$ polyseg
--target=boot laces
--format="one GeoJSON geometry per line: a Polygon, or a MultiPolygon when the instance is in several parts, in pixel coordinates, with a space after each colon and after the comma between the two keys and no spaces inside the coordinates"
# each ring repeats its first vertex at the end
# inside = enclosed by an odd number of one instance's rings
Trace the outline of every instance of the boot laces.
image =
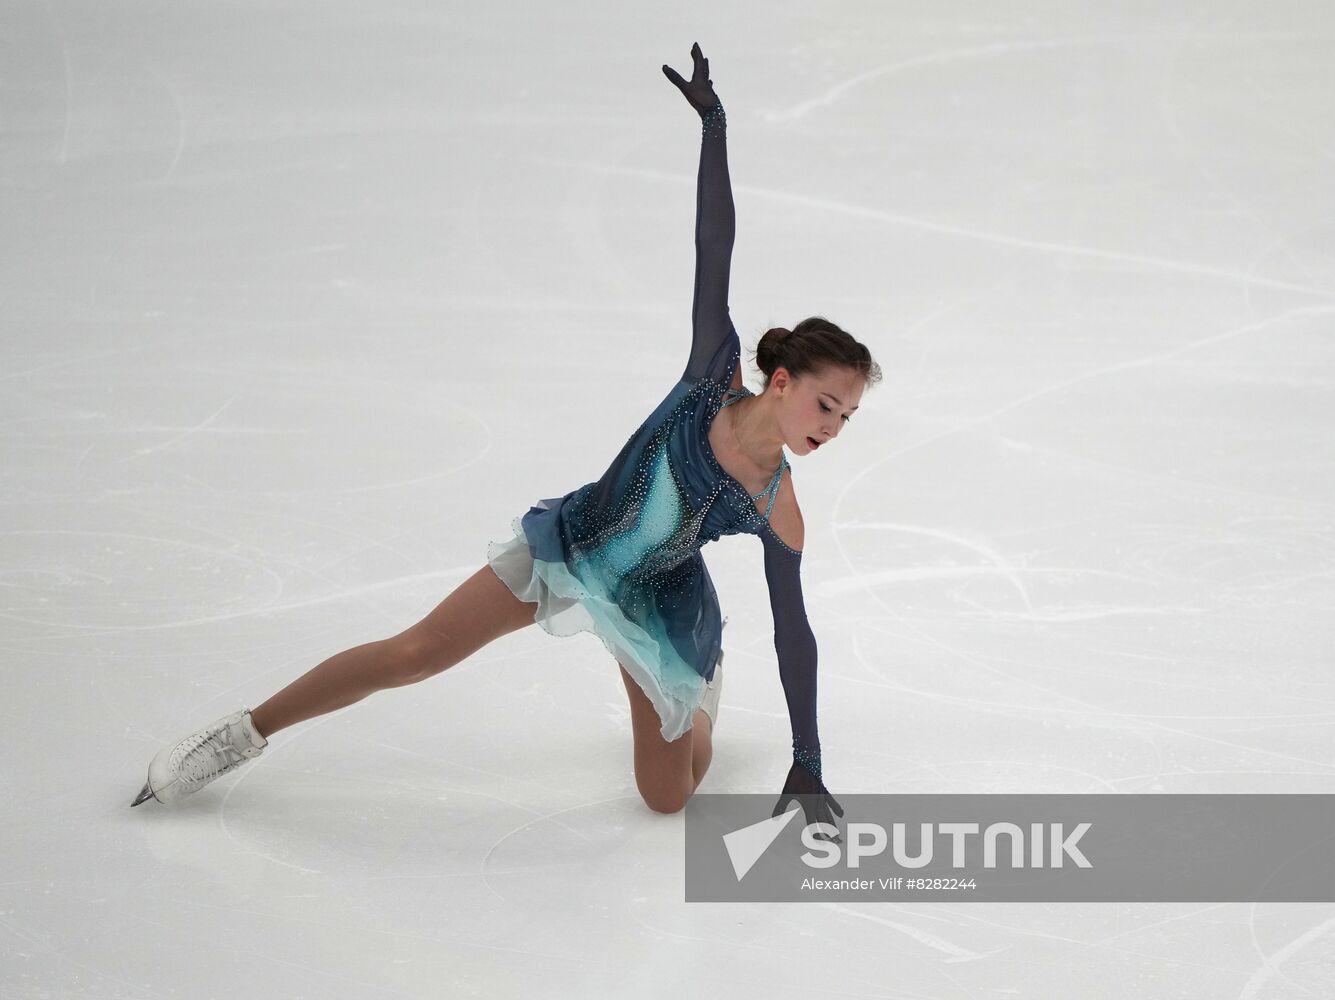
{"type": "Polygon", "coordinates": [[[194,734],[181,741],[173,755],[173,767],[182,783],[196,788],[201,787],[230,770],[246,759],[230,743],[225,736],[225,726],[194,734]]]}

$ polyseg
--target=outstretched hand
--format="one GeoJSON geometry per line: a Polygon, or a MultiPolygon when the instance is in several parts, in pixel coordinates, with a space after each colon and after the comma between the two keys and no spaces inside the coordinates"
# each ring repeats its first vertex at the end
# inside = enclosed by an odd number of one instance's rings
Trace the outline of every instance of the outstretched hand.
{"type": "MultiPolygon", "coordinates": [[[[783,791],[771,815],[778,817],[792,801],[797,801],[805,814],[806,824],[823,823],[835,826],[833,814],[843,817],[845,811],[824,786],[822,781],[795,761],[790,771],[783,791]]],[[[831,836],[819,830],[813,835],[815,839],[841,844],[842,840],[837,832],[831,836]]]]}
{"type": "Polygon", "coordinates": [[[661,67],[665,75],[683,94],[702,117],[714,106],[718,99],[712,87],[712,82],[709,78],[709,62],[703,55],[698,43],[694,43],[691,51],[694,63],[693,75],[688,83],[682,76],[666,64],[661,67]]]}

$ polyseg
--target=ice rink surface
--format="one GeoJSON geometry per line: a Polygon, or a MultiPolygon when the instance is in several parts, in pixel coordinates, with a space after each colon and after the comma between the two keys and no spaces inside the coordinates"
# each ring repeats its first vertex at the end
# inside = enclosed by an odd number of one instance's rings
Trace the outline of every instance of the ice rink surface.
{"type": "MultiPolygon", "coordinates": [[[[108,3],[9,0],[0,34],[0,370],[5,873],[0,878],[0,996],[7,998],[856,997],[922,1000],[1325,997],[1335,976],[1335,904],[685,904],[681,816],[652,813],[635,792],[628,706],[616,665],[593,635],[559,640],[534,627],[504,637],[445,674],[276,733],[265,756],[178,806],[127,808],[163,743],[270,694],[332,653],[406,629],[472,573],[527,506],[595,479],[679,375],[689,349],[698,118],[659,68],[685,71],[699,40],[726,108],[737,221],[730,303],[746,360],[764,330],[823,314],[866,342],[886,373],[833,447],[792,464],[806,526],[802,579],[819,648],[825,781],[840,792],[1335,792],[1335,450],[1335,12],[1322,2],[596,4],[108,3]]],[[[727,682],[705,792],[778,793],[790,758],[758,540],[735,535],[703,550],[729,619],[727,682]]]]}

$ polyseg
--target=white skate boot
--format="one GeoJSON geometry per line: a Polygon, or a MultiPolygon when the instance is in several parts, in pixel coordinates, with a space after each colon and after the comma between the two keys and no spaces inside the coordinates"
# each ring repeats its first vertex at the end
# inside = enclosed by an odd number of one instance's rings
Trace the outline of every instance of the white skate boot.
{"type": "Polygon", "coordinates": [[[147,782],[131,806],[137,806],[151,797],[165,804],[175,802],[199,790],[216,778],[261,754],[268,741],[256,731],[251,721],[249,709],[242,709],[188,736],[158,752],[149,765],[147,782]]]}

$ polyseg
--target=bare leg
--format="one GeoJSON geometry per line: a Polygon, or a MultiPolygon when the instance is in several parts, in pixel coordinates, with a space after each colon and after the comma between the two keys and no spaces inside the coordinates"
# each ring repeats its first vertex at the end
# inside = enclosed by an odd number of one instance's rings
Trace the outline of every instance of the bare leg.
{"type": "Polygon", "coordinates": [[[498,637],[533,623],[538,604],[519,601],[488,565],[484,565],[422,620],[394,637],[363,644],[331,656],[251,711],[252,722],[261,735],[266,737],[288,726],[355,703],[378,690],[415,683],[451,667],[498,637]]]}
{"type": "Polygon", "coordinates": [[[646,804],[656,811],[670,813],[679,811],[699,786],[712,760],[712,725],[703,709],[695,711],[692,728],[671,743],[662,737],[659,717],[652,703],[642,689],[622,666],[621,674],[630,702],[634,740],[634,764],[637,786],[646,804]]]}

